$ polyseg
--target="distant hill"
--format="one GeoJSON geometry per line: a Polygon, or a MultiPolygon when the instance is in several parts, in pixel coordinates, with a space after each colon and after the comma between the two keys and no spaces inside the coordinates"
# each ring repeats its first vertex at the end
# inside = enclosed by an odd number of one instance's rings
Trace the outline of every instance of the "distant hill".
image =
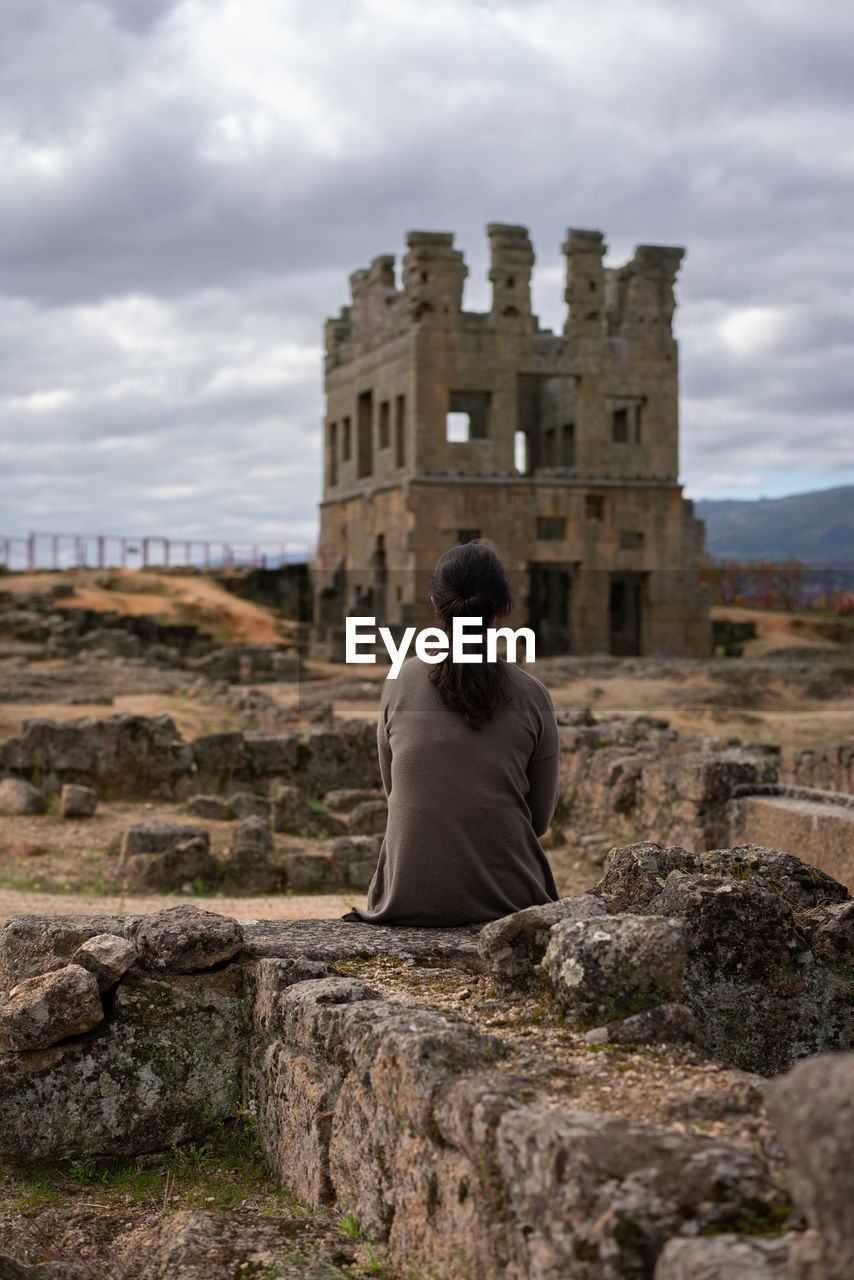
{"type": "Polygon", "coordinates": [[[695,515],[706,522],[706,548],[714,558],[785,560],[793,557],[805,562],[854,562],[854,484],[842,487],[766,500],[699,500],[694,503],[695,515]]]}

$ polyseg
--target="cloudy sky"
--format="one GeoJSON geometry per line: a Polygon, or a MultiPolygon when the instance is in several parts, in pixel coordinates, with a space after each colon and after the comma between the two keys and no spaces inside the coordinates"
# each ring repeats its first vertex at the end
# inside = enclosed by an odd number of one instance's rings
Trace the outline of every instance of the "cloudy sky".
{"type": "Polygon", "coordinates": [[[321,323],[347,301],[347,274],[382,251],[402,254],[407,228],[453,230],[470,264],[465,307],[487,307],[485,223],[522,222],[530,228],[538,256],[533,301],[544,326],[563,325],[561,242],[567,226],[601,228],[609,242],[608,264],[624,262],[638,241],[686,245],[675,323],[682,359],[682,478],[692,496],[770,496],[854,482],[854,76],[854,7],[827,0],[391,0],[0,0],[0,537],[32,530],[300,541],[314,537],[320,483],[321,323]]]}

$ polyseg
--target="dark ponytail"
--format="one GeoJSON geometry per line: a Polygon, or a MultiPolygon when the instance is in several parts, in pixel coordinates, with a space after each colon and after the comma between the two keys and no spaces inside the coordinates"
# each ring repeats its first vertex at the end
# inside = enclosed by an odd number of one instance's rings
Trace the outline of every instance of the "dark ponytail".
{"type": "MultiPolygon", "coordinates": [[[[508,580],[499,556],[491,543],[478,540],[455,546],[440,557],[431,580],[431,596],[443,628],[451,639],[454,617],[473,617],[483,619],[484,633],[481,638],[481,652],[485,658],[485,629],[492,624],[499,612],[508,612],[511,602],[508,580]]],[[[471,727],[478,729],[491,719],[505,690],[504,666],[501,662],[453,663],[451,650],[441,662],[431,667],[429,677],[436,687],[440,699],[445,706],[460,713],[471,727]]]]}

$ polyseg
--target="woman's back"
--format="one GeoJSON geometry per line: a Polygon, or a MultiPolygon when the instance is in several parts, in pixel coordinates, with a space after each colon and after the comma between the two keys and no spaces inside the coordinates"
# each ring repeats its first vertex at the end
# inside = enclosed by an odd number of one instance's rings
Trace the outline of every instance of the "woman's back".
{"type": "Polygon", "coordinates": [[[553,815],[557,797],[558,736],[553,707],[547,690],[532,676],[512,664],[503,665],[503,691],[493,716],[477,729],[441,701],[427,665],[415,658],[405,663],[397,679],[384,684],[378,728],[378,751],[389,807],[388,825],[366,911],[358,914],[370,922],[441,926],[490,920],[557,897],[552,873],[538,840],[553,815]]]}

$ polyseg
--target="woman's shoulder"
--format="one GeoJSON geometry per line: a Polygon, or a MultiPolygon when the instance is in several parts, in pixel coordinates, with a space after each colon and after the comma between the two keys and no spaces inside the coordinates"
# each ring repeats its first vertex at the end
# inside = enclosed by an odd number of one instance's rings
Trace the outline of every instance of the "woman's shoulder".
{"type": "Polygon", "coordinates": [[[514,663],[506,663],[505,669],[511,688],[521,696],[539,702],[546,702],[551,705],[551,696],[547,687],[535,676],[524,668],[514,663]]]}
{"type": "Polygon", "coordinates": [[[404,661],[396,678],[386,677],[382,686],[382,699],[384,703],[396,701],[402,694],[408,693],[429,683],[429,666],[413,655],[404,661]]]}

